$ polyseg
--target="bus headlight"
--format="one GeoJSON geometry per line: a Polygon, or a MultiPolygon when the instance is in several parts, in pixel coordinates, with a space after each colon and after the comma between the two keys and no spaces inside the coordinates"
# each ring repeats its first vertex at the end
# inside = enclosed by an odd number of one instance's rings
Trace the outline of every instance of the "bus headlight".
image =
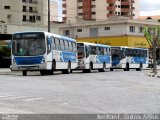
{"type": "Polygon", "coordinates": [[[13,61],[13,64],[17,64],[16,63],[15,59],[11,60],[13,61]]]}
{"type": "Polygon", "coordinates": [[[45,63],[45,58],[43,58],[41,63],[45,63]]]}

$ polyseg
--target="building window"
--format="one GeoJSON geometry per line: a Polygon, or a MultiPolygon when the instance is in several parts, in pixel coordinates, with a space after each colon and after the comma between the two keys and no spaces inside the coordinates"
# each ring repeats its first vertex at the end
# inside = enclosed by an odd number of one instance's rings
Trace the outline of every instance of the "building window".
{"type": "Polygon", "coordinates": [[[92,11],[92,15],[95,15],[97,13],[93,12],[92,11]]]}
{"type": "Polygon", "coordinates": [[[105,29],[104,27],[105,31],[110,30],[110,27],[105,27],[105,29]]]}
{"type": "Polygon", "coordinates": [[[98,37],[98,28],[90,28],[90,37],[98,37]]]}
{"type": "Polygon", "coordinates": [[[135,26],[130,26],[130,32],[135,32],[135,26]]]}
{"type": "Polygon", "coordinates": [[[70,31],[68,30],[64,30],[63,33],[64,36],[70,36],[70,31]]]}
{"type": "Polygon", "coordinates": [[[26,12],[26,6],[23,6],[23,10],[21,11],[26,12]]]}
{"type": "Polygon", "coordinates": [[[10,6],[4,6],[4,9],[10,9],[10,6]]]}
{"type": "Polygon", "coordinates": [[[41,16],[36,16],[36,20],[40,21],[41,20],[41,16]]]}
{"type": "Polygon", "coordinates": [[[82,2],[82,0],[78,0],[78,2],[82,2]]]}
{"type": "Polygon", "coordinates": [[[35,22],[35,16],[29,16],[29,22],[35,22]]]}
{"type": "Polygon", "coordinates": [[[33,12],[33,8],[31,7],[29,7],[29,11],[32,12],[33,12]]]}
{"type": "Polygon", "coordinates": [[[143,27],[139,27],[139,33],[142,33],[143,31],[143,27]]]}
{"type": "Polygon", "coordinates": [[[80,6],[79,5],[78,9],[82,9],[84,7],[80,6]]]}
{"type": "Polygon", "coordinates": [[[26,21],[27,19],[26,20],[26,15],[23,15],[23,17],[22,21],[26,21]]]}
{"type": "Polygon", "coordinates": [[[82,13],[78,13],[79,16],[82,16],[84,14],[82,13]]]}
{"type": "Polygon", "coordinates": [[[92,8],[95,8],[97,6],[93,5],[92,4],[92,8]]]}
{"type": "Polygon", "coordinates": [[[82,29],[77,29],[77,32],[82,32],[82,29]]]}

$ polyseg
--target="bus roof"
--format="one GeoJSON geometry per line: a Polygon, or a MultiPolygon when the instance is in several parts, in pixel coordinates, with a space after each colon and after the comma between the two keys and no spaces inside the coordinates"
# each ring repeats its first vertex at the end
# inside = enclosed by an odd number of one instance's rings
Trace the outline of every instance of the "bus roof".
{"type": "Polygon", "coordinates": [[[26,31],[22,32],[17,32],[13,34],[27,33],[35,33],[39,32],[37,33],[41,32],[51,36],[57,37],[57,38],[69,41],[74,42],[76,42],[76,40],[68,37],[63,36],[56,34],[51,33],[44,31],[26,31]]]}
{"type": "Polygon", "coordinates": [[[148,50],[148,48],[138,48],[134,47],[122,46],[111,46],[111,48],[124,48],[137,49],[144,50],[148,50]]]}
{"type": "Polygon", "coordinates": [[[111,47],[111,46],[103,44],[99,44],[86,42],[77,42],[79,43],[83,43],[87,45],[91,45],[101,47],[111,47]]]}

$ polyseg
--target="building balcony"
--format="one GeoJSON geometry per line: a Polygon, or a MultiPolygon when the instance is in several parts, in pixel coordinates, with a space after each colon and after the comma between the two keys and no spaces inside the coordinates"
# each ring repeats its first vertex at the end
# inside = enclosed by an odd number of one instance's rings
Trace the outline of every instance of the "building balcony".
{"type": "Polygon", "coordinates": [[[38,11],[36,10],[30,10],[24,9],[21,11],[25,12],[34,13],[38,13],[38,11]]]}
{"type": "Polygon", "coordinates": [[[36,4],[38,4],[38,1],[36,0],[32,1],[34,0],[25,0],[21,2],[25,3],[36,4]]]}
{"type": "Polygon", "coordinates": [[[37,1],[29,1],[29,3],[35,4],[39,4],[38,3],[37,1]]]}
{"type": "Polygon", "coordinates": [[[114,11],[115,10],[115,6],[108,6],[107,9],[109,11],[114,11]]]}
{"type": "Polygon", "coordinates": [[[115,3],[117,1],[115,0],[107,0],[107,3],[115,3]]]}
{"type": "Polygon", "coordinates": [[[121,12],[130,12],[134,10],[131,8],[121,8],[121,12]]]}
{"type": "Polygon", "coordinates": [[[121,5],[129,5],[133,4],[129,1],[125,1],[121,2],[121,5]]]}
{"type": "Polygon", "coordinates": [[[107,17],[114,16],[116,14],[110,13],[109,13],[108,12],[107,17]]]}

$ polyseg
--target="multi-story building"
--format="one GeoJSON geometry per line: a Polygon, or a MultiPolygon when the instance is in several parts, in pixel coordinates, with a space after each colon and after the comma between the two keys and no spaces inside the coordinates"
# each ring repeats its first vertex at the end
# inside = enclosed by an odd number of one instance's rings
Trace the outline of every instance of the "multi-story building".
{"type": "Polygon", "coordinates": [[[59,9],[58,5],[58,1],[54,0],[56,1],[51,1],[50,4],[50,13],[51,11],[50,15],[51,13],[51,17],[50,21],[58,21],[58,9],[59,9]]]}
{"type": "Polygon", "coordinates": [[[47,0],[1,0],[0,9],[0,21],[4,23],[18,24],[22,25],[20,24],[47,24],[47,20],[46,22],[47,16],[47,0]]]}
{"type": "Polygon", "coordinates": [[[67,22],[76,22],[81,19],[90,20],[103,21],[107,19],[111,16],[116,16],[114,15],[121,16],[126,16],[132,18],[138,18],[139,14],[139,0],[61,0],[64,2],[62,3],[63,9],[63,20],[67,22]]]}
{"type": "Polygon", "coordinates": [[[143,27],[147,26],[160,27],[160,26],[159,22],[155,21],[147,21],[149,20],[143,21],[131,19],[127,19],[123,17],[119,16],[121,17],[109,17],[111,18],[105,21],[85,21],[77,23],[72,23],[68,24],[68,23],[60,25],[58,23],[57,27],[54,25],[55,28],[60,28],[59,29],[59,34],[73,38],[74,38],[78,41],[89,42],[105,44],[113,46],[123,46],[136,47],[149,48],[150,46],[148,42],[144,36],[143,29],[143,27]]]}

